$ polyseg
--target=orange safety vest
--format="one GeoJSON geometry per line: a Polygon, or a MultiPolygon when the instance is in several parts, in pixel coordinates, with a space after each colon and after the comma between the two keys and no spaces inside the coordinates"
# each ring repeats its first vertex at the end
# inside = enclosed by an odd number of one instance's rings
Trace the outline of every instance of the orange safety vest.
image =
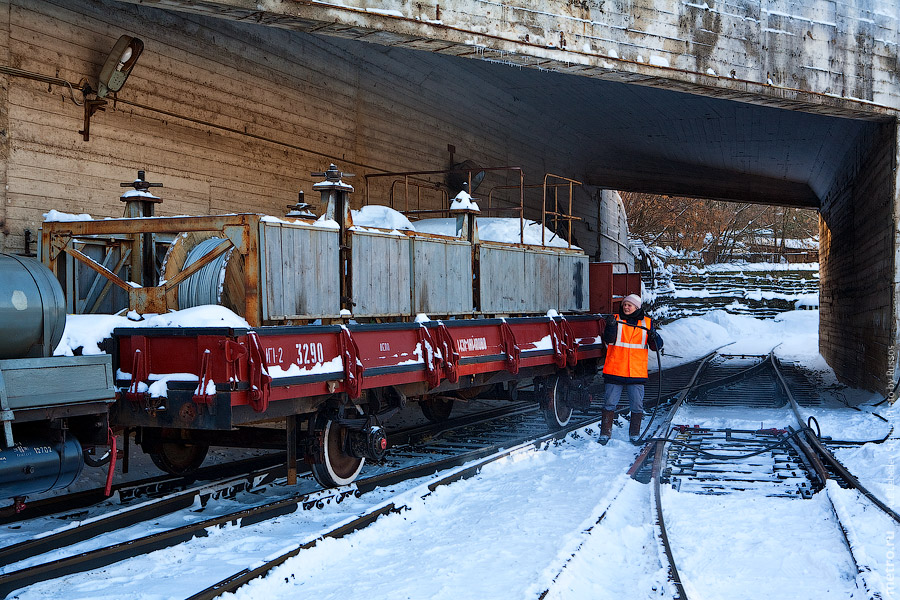
{"type": "Polygon", "coordinates": [[[645,329],[629,325],[616,314],[616,319],[618,324],[616,341],[608,345],[606,357],[602,373],[621,377],[636,378],[648,378],[648,331],[652,325],[650,317],[645,317],[637,323],[645,329]]]}

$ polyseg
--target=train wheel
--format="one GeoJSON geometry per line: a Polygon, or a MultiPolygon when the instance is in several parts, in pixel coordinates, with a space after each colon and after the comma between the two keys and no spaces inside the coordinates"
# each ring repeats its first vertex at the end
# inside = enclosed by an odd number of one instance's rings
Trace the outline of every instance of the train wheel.
{"type": "Polygon", "coordinates": [[[451,399],[429,398],[418,402],[424,416],[430,421],[434,423],[439,423],[448,419],[452,411],[455,402],[451,399]]]}
{"type": "Polygon", "coordinates": [[[573,408],[565,403],[568,387],[568,380],[557,376],[552,376],[547,379],[545,390],[546,395],[542,403],[543,414],[546,422],[551,430],[557,430],[567,425],[571,419],[573,412],[573,408]]]}
{"type": "Polygon", "coordinates": [[[209,446],[205,444],[191,444],[179,442],[161,441],[156,443],[148,453],[153,463],[162,470],[173,475],[185,475],[199,468],[207,454],[209,446]]]}
{"type": "Polygon", "coordinates": [[[351,483],[358,475],[364,463],[364,459],[345,454],[344,447],[345,428],[336,424],[323,413],[319,413],[315,417],[312,430],[310,434],[318,446],[317,451],[322,460],[311,465],[314,478],[324,487],[334,487],[351,483]]]}

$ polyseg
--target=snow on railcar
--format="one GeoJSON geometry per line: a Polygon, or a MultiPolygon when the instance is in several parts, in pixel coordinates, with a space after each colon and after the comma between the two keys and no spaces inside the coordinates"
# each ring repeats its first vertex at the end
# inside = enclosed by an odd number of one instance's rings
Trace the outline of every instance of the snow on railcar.
{"type": "MultiPolygon", "coordinates": [[[[387,445],[383,423],[412,400],[432,419],[447,418],[453,401],[503,386],[512,397],[523,383],[531,385],[551,427],[565,426],[575,408],[590,401],[586,391],[603,355],[601,316],[590,313],[595,296],[613,295],[613,284],[602,290],[590,287],[588,256],[568,242],[552,247],[478,239],[478,206],[461,194],[449,210],[453,236],[354,225],[349,197],[353,190],[333,164],[312,188],[321,193],[324,212],[319,219],[280,219],[253,214],[194,217],[152,217],[157,201],[141,172],[124,198],[130,218],[46,222],[42,232],[42,259],[55,274],[67,275],[69,310],[96,311],[115,296],[137,314],[161,313],[220,303],[247,321],[245,326],[203,327],[128,327],[115,329],[110,350],[116,369],[117,400],[111,418],[116,427],[136,430],[138,442],[160,468],[176,474],[199,467],[210,445],[246,447],[287,447],[290,478],[295,476],[297,454],[303,456],[322,485],[347,484],[356,477],[366,459],[381,460],[387,445]],[[275,419],[284,420],[285,430],[254,426],[275,419]],[[167,248],[160,273],[154,269],[162,246],[167,248]]],[[[638,278],[619,279],[619,297],[640,290],[638,278]]],[[[516,219],[524,237],[525,219],[516,219]]]]}

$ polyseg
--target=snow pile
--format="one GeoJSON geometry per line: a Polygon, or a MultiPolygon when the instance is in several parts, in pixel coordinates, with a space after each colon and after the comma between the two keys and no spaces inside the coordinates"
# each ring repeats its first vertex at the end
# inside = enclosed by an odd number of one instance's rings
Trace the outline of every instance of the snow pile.
{"type": "Polygon", "coordinates": [[[380,205],[367,205],[358,210],[352,210],[351,215],[354,226],[371,227],[393,230],[414,230],[416,229],[406,216],[400,212],[389,207],[380,205]]]}
{"type": "MultiPolygon", "coordinates": [[[[539,223],[529,220],[524,220],[524,235],[520,237],[522,223],[519,218],[479,217],[477,221],[479,240],[506,243],[523,243],[533,245],[542,245],[541,234],[543,228],[544,240],[544,246],[551,247],[568,247],[566,240],[556,235],[546,227],[542,228],[539,223]]],[[[421,232],[456,237],[456,218],[434,218],[415,221],[416,230],[421,232]]],[[[572,249],[580,249],[573,245],[572,249]]]]}
{"type": "Polygon", "coordinates": [[[65,213],[52,209],[46,213],[43,212],[44,222],[70,222],[89,221],[93,219],[90,214],[84,213],[79,214],[65,213]]]}
{"type": "Polygon", "coordinates": [[[314,226],[327,229],[331,229],[340,230],[340,225],[336,221],[332,219],[328,219],[323,215],[316,220],[313,224],[314,226]]]}
{"type": "Polygon", "coordinates": [[[122,194],[121,198],[132,198],[136,197],[143,198],[156,199],[158,200],[160,198],[145,190],[129,190],[122,194]]]}
{"type": "Polygon", "coordinates": [[[459,210],[470,210],[476,212],[480,212],[480,209],[478,205],[468,193],[461,190],[453,200],[450,206],[450,211],[459,210]]]}
{"type": "Polygon", "coordinates": [[[740,272],[763,271],[767,272],[786,271],[813,271],[818,273],[819,269],[819,263],[760,263],[734,262],[732,263],[721,263],[708,265],[697,270],[698,274],[726,272],[740,272]]]}
{"type": "Polygon", "coordinates": [[[743,315],[730,314],[722,310],[715,310],[704,315],[680,319],[659,328],[660,333],[665,341],[665,353],[681,357],[663,356],[663,368],[705,355],[717,348],[727,345],[721,352],[728,354],[767,354],[774,349],[776,356],[801,361],[814,370],[830,370],[818,352],[818,311],[792,311],[783,313],[772,319],[758,319],[743,315]]]}
{"type": "Polygon", "coordinates": [[[54,352],[54,356],[71,356],[80,347],[83,355],[103,354],[98,345],[103,340],[111,337],[113,329],[131,327],[217,327],[250,328],[248,322],[225,307],[214,305],[205,305],[163,314],[147,314],[142,317],[133,311],[126,316],[116,315],[67,315],[66,324],[62,338],[54,352]]]}

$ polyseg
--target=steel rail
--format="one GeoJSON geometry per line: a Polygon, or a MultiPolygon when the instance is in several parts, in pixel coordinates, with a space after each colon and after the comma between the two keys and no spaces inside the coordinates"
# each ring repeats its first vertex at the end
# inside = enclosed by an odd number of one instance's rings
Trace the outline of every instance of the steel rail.
{"type": "MultiPolygon", "coordinates": [[[[320,541],[327,538],[339,538],[367,526],[383,515],[402,511],[406,505],[396,506],[394,502],[388,501],[368,511],[350,522],[318,535],[315,539],[300,545],[256,568],[247,568],[191,596],[186,600],[210,600],[226,593],[233,592],[246,583],[264,575],[307,549],[314,547],[320,541]]],[[[599,419],[593,418],[575,424],[571,424],[555,432],[547,434],[536,439],[524,442],[514,447],[478,457],[477,462],[461,470],[453,472],[426,486],[427,492],[419,496],[424,498],[438,488],[476,475],[485,465],[522,452],[540,448],[544,443],[563,437],[573,431],[589,427],[598,423],[599,419]]]]}
{"type": "Polygon", "coordinates": [[[684,600],[688,598],[678,571],[665,525],[662,507],[660,477],[664,461],[662,457],[665,450],[665,441],[659,440],[654,443],[656,447],[652,472],[654,503],[659,535],[669,566],[669,576],[676,588],[676,598],[684,600]]]}
{"type": "Polygon", "coordinates": [[[191,507],[198,501],[203,506],[214,497],[231,497],[243,491],[250,491],[272,483],[280,477],[284,477],[286,471],[282,456],[278,464],[231,478],[205,484],[158,498],[151,499],[134,506],[115,510],[71,525],[48,535],[41,535],[0,549],[0,566],[6,565],[99,536],[191,507]]]}
{"type": "MultiPolygon", "coordinates": [[[[426,476],[500,451],[501,446],[508,446],[508,439],[498,443],[485,445],[478,449],[466,451],[455,455],[360,480],[348,486],[302,494],[187,525],[46,563],[0,575],[0,597],[23,587],[63,576],[99,568],[200,537],[206,537],[210,528],[231,524],[242,527],[295,512],[301,508],[311,508],[333,498],[339,500],[347,496],[364,493],[377,487],[393,485],[407,479],[426,476]]],[[[593,416],[573,424],[559,432],[539,438],[536,443],[597,422],[597,418],[593,416]]],[[[459,427],[470,425],[466,423],[459,427]]]]}
{"type": "Polygon", "coordinates": [[[114,484],[111,489],[112,495],[108,498],[103,487],[47,498],[27,503],[27,509],[21,512],[8,514],[0,517],[0,525],[7,525],[56,514],[71,514],[90,507],[117,495],[122,503],[139,497],[160,498],[171,493],[188,489],[198,481],[213,481],[243,474],[278,464],[284,464],[284,452],[227,463],[203,467],[188,476],[161,475],[135,481],[114,484]]]}
{"type": "Polygon", "coordinates": [[[659,536],[669,565],[669,576],[675,586],[679,598],[687,600],[687,596],[679,575],[665,525],[661,501],[660,480],[666,441],[673,418],[696,383],[700,373],[712,358],[716,356],[718,352],[714,352],[707,355],[701,361],[687,386],[681,392],[661,424],[655,429],[654,433],[661,431],[665,433],[661,439],[657,439],[653,444],[645,444],[641,454],[629,471],[629,475],[634,476],[653,449],[654,459],[651,472],[651,478],[653,483],[654,505],[659,536]]]}
{"type": "MultiPolygon", "coordinates": [[[[807,435],[807,441],[821,458],[844,480],[868,499],[883,512],[896,522],[900,524],[900,515],[881,500],[861,483],[824,445],[816,435],[807,435]]],[[[804,420],[799,406],[779,369],[775,358],[771,355],[770,359],[775,373],[791,404],[794,413],[803,428],[804,420]]]]}
{"type": "Polygon", "coordinates": [[[863,486],[860,481],[835,458],[804,423],[800,408],[780,370],[774,354],[770,354],[769,361],[779,383],[790,401],[793,412],[803,430],[808,445],[798,441],[799,445],[810,461],[814,464],[820,477],[833,514],[841,531],[845,546],[857,570],[857,584],[868,596],[869,600],[880,600],[882,596],[869,582],[866,575],[871,570],[870,566],[861,561],[846,524],[825,485],[828,475],[822,462],[822,460],[851,486],[865,496],[875,505],[896,522],[900,523],[900,516],[863,486]]]}

